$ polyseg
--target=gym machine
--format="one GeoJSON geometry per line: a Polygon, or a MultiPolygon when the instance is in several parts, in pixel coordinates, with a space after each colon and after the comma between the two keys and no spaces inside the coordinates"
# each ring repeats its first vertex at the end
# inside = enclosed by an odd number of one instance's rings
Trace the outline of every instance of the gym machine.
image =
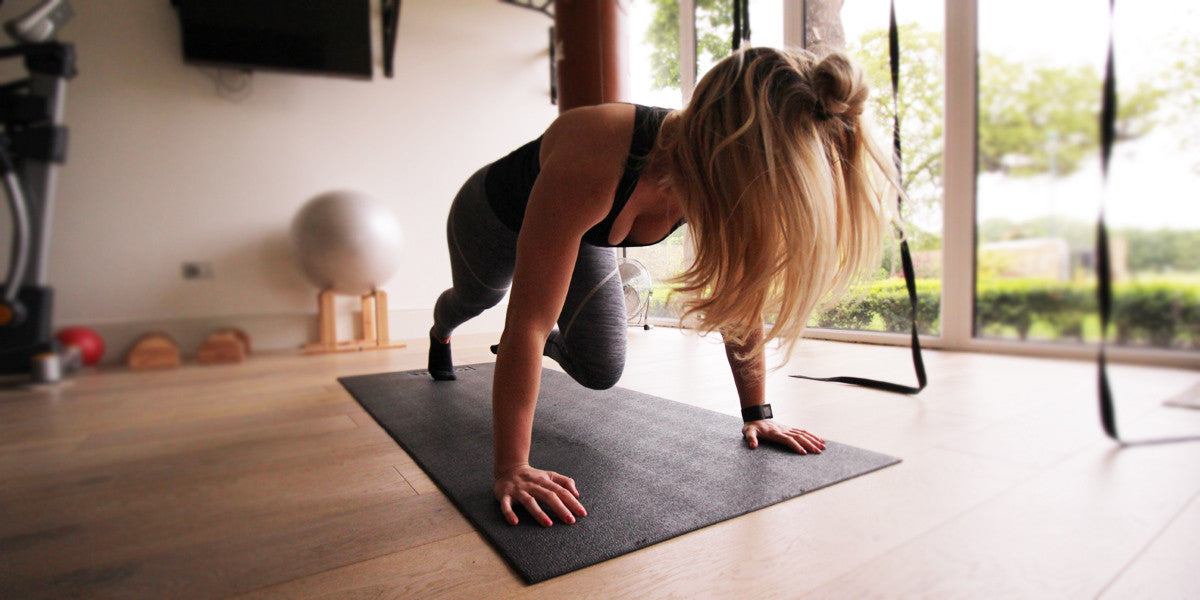
{"type": "Polygon", "coordinates": [[[67,0],[43,0],[30,10],[3,25],[17,45],[0,47],[0,60],[22,59],[28,77],[0,84],[0,177],[11,212],[12,241],[7,278],[0,290],[0,375],[30,373],[39,381],[55,381],[60,379],[66,357],[52,335],[53,291],[47,282],[47,258],[57,169],[66,159],[67,131],[63,124],[66,82],[76,74],[74,46],[53,40],[58,29],[74,15],[67,0]]]}

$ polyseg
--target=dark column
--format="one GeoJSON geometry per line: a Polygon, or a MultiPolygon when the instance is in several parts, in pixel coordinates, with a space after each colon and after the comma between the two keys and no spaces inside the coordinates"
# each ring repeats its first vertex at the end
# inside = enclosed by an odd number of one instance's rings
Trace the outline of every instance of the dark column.
{"type": "Polygon", "coordinates": [[[616,101],[627,101],[629,92],[626,35],[627,2],[620,0],[555,0],[555,36],[557,63],[555,67],[558,84],[558,102],[561,113],[576,107],[616,101]]]}

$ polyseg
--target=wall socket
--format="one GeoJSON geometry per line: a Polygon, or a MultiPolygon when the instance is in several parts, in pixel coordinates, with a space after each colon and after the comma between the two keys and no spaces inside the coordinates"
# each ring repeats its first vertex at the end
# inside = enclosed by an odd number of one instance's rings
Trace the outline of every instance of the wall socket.
{"type": "Polygon", "coordinates": [[[185,280],[212,279],[216,276],[212,262],[194,261],[182,263],[182,275],[185,280]]]}

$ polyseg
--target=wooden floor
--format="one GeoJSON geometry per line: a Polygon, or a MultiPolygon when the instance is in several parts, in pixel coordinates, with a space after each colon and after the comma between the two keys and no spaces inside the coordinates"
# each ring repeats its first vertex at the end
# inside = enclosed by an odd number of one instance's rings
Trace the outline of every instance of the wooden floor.
{"type": "MultiPolygon", "coordinates": [[[[335,381],[336,376],[422,368],[426,344],[416,341],[407,349],[332,356],[258,355],[245,364],[142,373],[112,369],[85,373],[59,386],[0,391],[0,598],[721,598],[1200,598],[1200,447],[1198,443],[1120,448],[1105,440],[1097,427],[1094,367],[1085,363],[959,353],[929,353],[930,387],[916,399],[789,378],[787,373],[872,375],[912,380],[906,349],[807,341],[786,368],[771,375],[769,394],[778,418],[834,440],[903,457],[904,463],[534,586],[525,586],[410,460],[335,381]]],[[[629,364],[621,386],[736,414],[736,398],[720,345],[672,329],[631,330],[629,364]]],[[[1200,432],[1200,411],[1164,407],[1160,401],[1200,381],[1200,372],[1119,366],[1114,375],[1122,425],[1130,434],[1200,432]]],[[[488,361],[489,336],[455,340],[459,364],[488,361]]]]}

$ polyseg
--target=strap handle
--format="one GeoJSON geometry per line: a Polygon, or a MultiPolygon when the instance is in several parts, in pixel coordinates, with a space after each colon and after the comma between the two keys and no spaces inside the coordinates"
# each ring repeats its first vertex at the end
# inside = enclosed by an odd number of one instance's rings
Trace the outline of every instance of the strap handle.
{"type": "MultiPolygon", "coordinates": [[[[913,263],[907,240],[903,238],[900,244],[901,261],[910,303],[912,359],[918,385],[913,386],[866,378],[846,376],[820,378],[801,375],[792,375],[792,377],[820,381],[850,384],[889,392],[912,395],[920,393],[927,385],[927,377],[920,345],[917,323],[917,296],[913,263]]],[[[893,157],[898,178],[902,170],[902,156],[899,109],[899,87],[900,61],[899,34],[895,11],[895,2],[892,0],[890,8],[889,41],[889,54],[892,91],[893,123],[893,157]]]]}
{"type": "MultiPolygon", "coordinates": [[[[1132,440],[1123,439],[1118,432],[1115,407],[1107,370],[1106,341],[1112,312],[1112,297],[1111,264],[1104,205],[1102,200],[1098,216],[1096,239],[1098,285],[1097,290],[1101,329],[1098,359],[1098,374],[1099,408],[1101,423],[1107,436],[1124,445],[1142,445],[1170,443],[1188,441],[1200,441],[1200,435],[1132,440]]],[[[1109,0],[1109,21],[1108,44],[1100,114],[1101,168],[1103,187],[1107,188],[1108,183],[1112,149],[1116,139],[1116,115],[1118,107],[1114,63],[1114,0],[1109,0]]]]}

